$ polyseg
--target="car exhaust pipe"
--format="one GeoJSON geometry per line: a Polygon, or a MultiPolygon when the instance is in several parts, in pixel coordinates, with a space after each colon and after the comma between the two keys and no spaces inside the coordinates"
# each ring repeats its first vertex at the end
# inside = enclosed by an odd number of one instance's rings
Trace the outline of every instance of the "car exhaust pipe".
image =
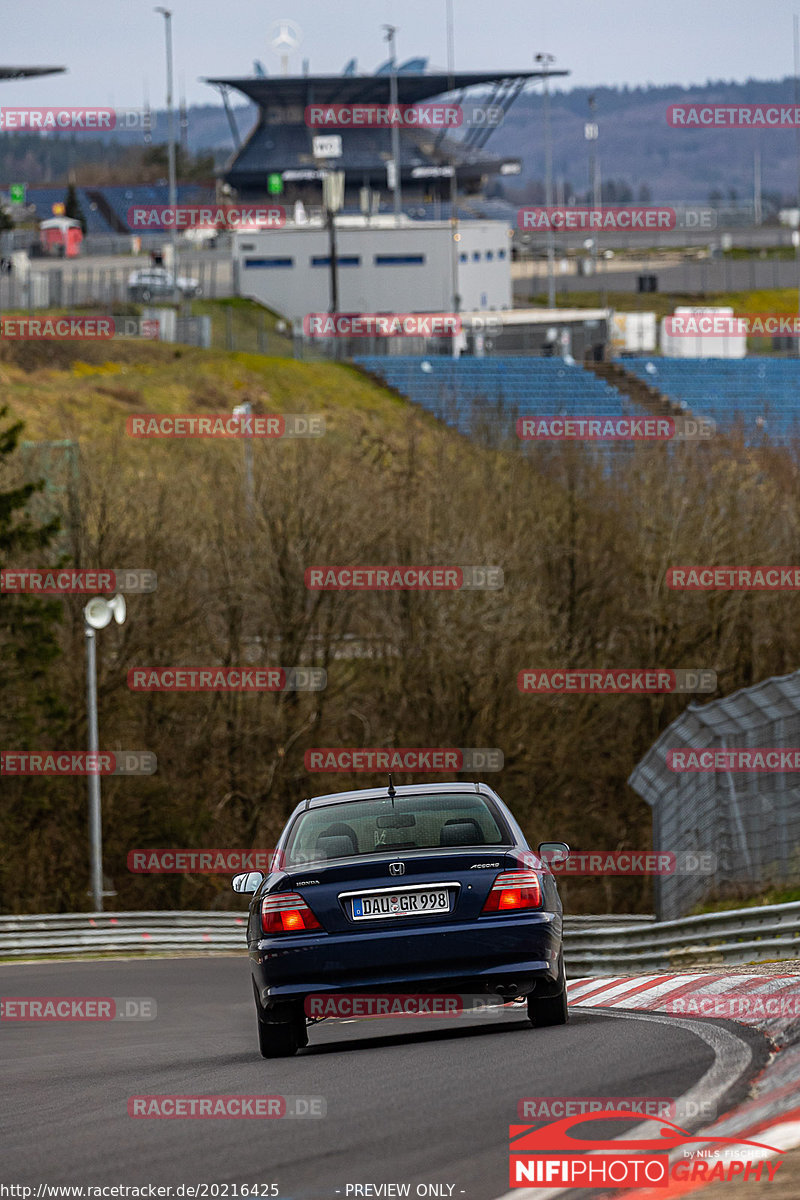
{"type": "Polygon", "coordinates": [[[518,993],[519,989],[517,983],[497,983],[494,989],[498,995],[512,997],[518,993]]]}

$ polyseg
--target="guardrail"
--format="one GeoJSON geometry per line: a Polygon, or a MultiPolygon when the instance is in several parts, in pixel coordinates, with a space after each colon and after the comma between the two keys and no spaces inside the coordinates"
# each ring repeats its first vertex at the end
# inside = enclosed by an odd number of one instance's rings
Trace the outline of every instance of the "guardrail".
{"type": "Polygon", "coordinates": [[[565,954],[568,972],[570,976],[637,973],[688,968],[701,964],[738,964],[756,961],[800,958],[800,902],[732,910],[660,922],[616,928],[609,924],[582,931],[569,932],[569,923],[565,921],[565,954]]]}
{"type": "MultiPolygon", "coordinates": [[[[734,964],[769,959],[800,958],[800,903],[740,909],[657,923],[652,916],[618,915],[566,916],[565,921],[565,947],[569,976],[649,972],[687,968],[700,964],[734,964]]],[[[241,952],[245,950],[246,912],[138,912],[23,915],[0,917],[0,959],[27,959],[48,956],[71,956],[241,952]]]]}

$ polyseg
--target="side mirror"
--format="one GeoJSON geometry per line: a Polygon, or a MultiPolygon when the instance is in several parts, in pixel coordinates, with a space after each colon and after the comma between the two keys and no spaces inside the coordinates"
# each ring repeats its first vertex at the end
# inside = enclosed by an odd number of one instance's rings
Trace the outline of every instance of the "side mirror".
{"type": "Polygon", "coordinates": [[[250,872],[238,874],[233,877],[231,886],[234,892],[241,893],[254,893],[257,891],[264,879],[264,875],[259,870],[250,872]]]}
{"type": "Polygon", "coordinates": [[[542,859],[549,864],[561,864],[565,862],[569,856],[570,852],[570,848],[566,843],[554,841],[555,842],[543,842],[539,844],[537,852],[542,859]]]}

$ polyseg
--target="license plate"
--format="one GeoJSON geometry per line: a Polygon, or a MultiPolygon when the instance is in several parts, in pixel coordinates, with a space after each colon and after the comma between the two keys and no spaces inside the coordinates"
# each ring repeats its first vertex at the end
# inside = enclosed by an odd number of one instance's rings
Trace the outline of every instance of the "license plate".
{"type": "Polygon", "coordinates": [[[383,893],[352,898],[352,916],[354,920],[369,920],[415,916],[451,911],[448,889],[432,889],[409,892],[383,893]]]}

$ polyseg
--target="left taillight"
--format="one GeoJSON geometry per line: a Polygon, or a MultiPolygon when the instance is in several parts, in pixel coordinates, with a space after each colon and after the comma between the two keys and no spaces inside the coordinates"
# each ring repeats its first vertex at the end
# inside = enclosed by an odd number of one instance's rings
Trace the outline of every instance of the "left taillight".
{"type": "Polygon", "coordinates": [[[541,907],[542,901],[541,885],[537,873],[533,871],[511,871],[498,874],[483,908],[483,913],[510,912],[541,907]]]}
{"type": "Polygon", "coordinates": [[[268,895],[263,898],[261,906],[261,923],[263,934],[296,933],[323,929],[320,923],[301,895],[289,892],[268,895]]]}

